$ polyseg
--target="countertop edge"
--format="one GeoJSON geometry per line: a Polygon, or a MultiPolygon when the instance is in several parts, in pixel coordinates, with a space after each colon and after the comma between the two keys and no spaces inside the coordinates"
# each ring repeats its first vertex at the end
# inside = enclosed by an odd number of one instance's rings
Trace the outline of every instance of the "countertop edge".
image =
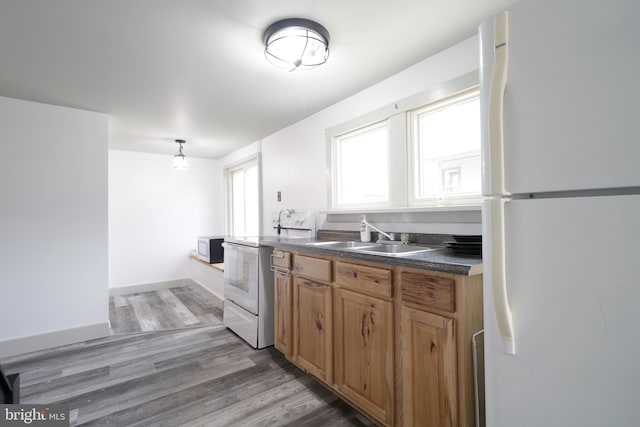
{"type": "Polygon", "coordinates": [[[473,257],[464,257],[446,254],[446,248],[439,249],[422,254],[403,257],[393,257],[381,255],[373,255],[344,250],[304,245],[316,240],[312,239],[302,239],[270,238],[266,237],[260,239],[260,244],[266,246],[297,251],[312,255],[323,255],[337,257],[345,259],[382,263],[391,265],[422,269],[465,276],[475,276],[483,273],[482,259],[473,257]]]}

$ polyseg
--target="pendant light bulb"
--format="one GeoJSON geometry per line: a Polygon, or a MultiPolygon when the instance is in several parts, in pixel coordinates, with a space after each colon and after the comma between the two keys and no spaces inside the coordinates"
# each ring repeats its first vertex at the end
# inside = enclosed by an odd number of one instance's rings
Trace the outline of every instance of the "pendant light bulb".
{"type": "Polygon", "coordinates": [[[182,151],[183,149],[183,145],[187,141],[178,139],[174,141],[179,144],[179,149],[178,153],[174,156],[174,169],[179,170],[185,170],[186,168],[186,158],[182,151]]]}

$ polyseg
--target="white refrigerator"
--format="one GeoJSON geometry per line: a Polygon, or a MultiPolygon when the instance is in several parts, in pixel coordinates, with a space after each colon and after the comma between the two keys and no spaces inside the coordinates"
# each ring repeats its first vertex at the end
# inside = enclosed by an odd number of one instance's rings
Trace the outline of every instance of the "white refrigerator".
{"type": "Polygon", "coordinates": [[[486,425],[510,427],[541,426],[640,426],[640,2],[636,0],[568,0],[546,1],[523,0],[480,25],[483,192],[488,196],[483,206],[486,425]]]}

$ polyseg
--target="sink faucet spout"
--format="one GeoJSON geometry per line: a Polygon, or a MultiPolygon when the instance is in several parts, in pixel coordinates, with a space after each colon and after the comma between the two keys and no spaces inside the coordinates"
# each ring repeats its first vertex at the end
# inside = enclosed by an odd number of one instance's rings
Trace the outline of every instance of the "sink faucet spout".
{"type": "Polygon", "coordinates": [[[387,237],[391,241],[395,240],[395,236],[394,233],[387,233],[381,230],[367,221],[363,215],[361,222],[362,222],[368,227],[387,237]]]}

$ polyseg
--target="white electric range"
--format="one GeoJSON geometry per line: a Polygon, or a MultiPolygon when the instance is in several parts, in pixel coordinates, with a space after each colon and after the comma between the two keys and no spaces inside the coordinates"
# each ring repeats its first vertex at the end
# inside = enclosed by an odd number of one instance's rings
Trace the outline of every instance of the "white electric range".
{"type": "MultiPolygon", "coordinates": [[[[253,347],[259,349],[273,345],[274,341],[274,279],[270,267],[270,257],[273,247],[260,245],[261,238],[257,236],[227,236],[223,244],[224,250],[224,324],[253,347]]],[[[315,216],[312,212],[287,209],[276,214],[278,219],[273,228],[283,236],[312,238],[315,234],[315,216]]]]}

